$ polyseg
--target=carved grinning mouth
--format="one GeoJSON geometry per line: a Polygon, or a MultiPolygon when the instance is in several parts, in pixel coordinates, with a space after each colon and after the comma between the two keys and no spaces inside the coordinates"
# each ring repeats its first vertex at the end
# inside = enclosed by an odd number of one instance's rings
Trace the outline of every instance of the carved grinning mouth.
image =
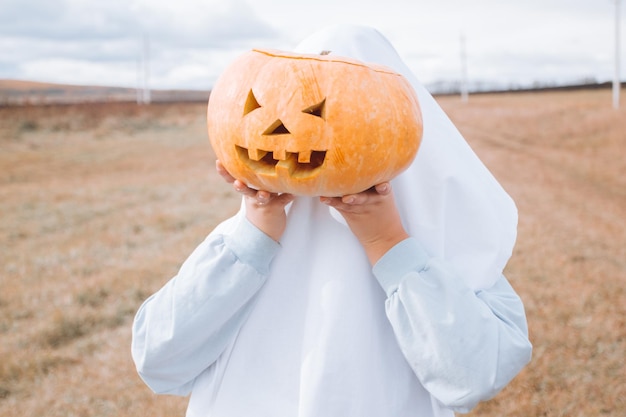
{"type": "Polygon", "coordinates": [[[314,175],[321,167],[324,163],[327,151],[318,151],[314,150],[298,152],[276,151],[263,150],[256,148],[247,148],[235,145],[239,158],[248,165],[251,169],[260,174],[275,175],[278,170],[285,170],[293,177],[306,177],[314,175]]]}

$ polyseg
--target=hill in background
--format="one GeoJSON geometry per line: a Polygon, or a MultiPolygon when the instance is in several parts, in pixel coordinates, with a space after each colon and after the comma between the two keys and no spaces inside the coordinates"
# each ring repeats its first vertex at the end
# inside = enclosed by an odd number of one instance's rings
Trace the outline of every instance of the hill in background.
{"type": "MultiPolygon", "coordinates": [[[[138,90],[134,88],[99,86],[83,86],[59,84],[20,80],[0,79],[0,105],[51,104],[63,104],[87,102],[120,101],[137,101],[138,90]]],[[[151,90],[151,102],[202,101],[207,101],[209,96],[209,90],[151,90]]]]}
{"type": "MultiPolygon", "coordinates": [[[[47,83],[32,81],[4,79],[0,79],[0,106],[15,105],[68,104],[90,102],[137,102],[137,95],[142,93],[134,88],[103,86],[87,86],[47,83]]],[[[557,91],[599,89],[611,89],[611,82],[598,82],[594,80],[584,80],[579,83],[563,85],[537,83],[531,86],[510,86],[506,88],[500,85],[485,83],[474,83],[469,86],[469,94],[544,91],[557,91]]],[[[207,102],[211,90],[171,90],[151,89],[151,102],[155,103],[172,102],[207,102]]],[[[434,95],[440,96],[460,94],[460,86],[459,82],[437,82],[426,85],[427,89],[434,95]]]]}

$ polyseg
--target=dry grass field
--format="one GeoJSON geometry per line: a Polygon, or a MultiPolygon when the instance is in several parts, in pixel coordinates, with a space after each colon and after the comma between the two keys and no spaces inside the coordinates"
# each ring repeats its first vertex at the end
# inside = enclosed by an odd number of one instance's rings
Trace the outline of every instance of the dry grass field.
{"type": "MultiPolygon", "coordinates": [[[[174,274],[181,262],[218,222],[238,209],[239,199],[214,173],[214,161],[205,132],[205,104],[164,104],[145,106],[109,103],[83,105],[0,107],[0,416],[183,416],[187,399],[153,395],[137,377],[129,353],[131,320],[140,303],[174,274]]],[[[518,246],[507,268],[508,277],[525,301],[535,353],[531,364],[498,397],[479,406],[471,416],[626,416],[626,109],[612,110],[608,90],[591,91],[476,95],[465,105],[455,96],[438,99],[473,147],[516,200],[520,211],[518,246]]]]}

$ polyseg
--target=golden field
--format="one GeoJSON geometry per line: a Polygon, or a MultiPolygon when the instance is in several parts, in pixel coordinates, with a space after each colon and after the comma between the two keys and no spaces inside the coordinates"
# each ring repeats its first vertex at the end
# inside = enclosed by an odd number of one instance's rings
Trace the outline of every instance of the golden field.
{"type": "MultiPolygon", "coordinates": [[[[188,399],[153,395],[137,376],[130,355],[131,319],[141,302],[174,274],[183,260],[218,222],[238,210],[239,197],[217,177],[206,133],[205,103],[175,103],[140,106],[130,103],[97,103],[78,105],[0,107],[0,394],[0,416],[182,416],[188,399]]],[[[475,95],[465,104],[456,97],[439,97],[440,103],[476,151],[517,202],[520,213],[518,244],[505,273],[525,301],[534,351],[532,363],[496,398],[478,406],[469,416],[625,416],[626,405],[626,109],[612,110],[609,90],[475,95]]]]}

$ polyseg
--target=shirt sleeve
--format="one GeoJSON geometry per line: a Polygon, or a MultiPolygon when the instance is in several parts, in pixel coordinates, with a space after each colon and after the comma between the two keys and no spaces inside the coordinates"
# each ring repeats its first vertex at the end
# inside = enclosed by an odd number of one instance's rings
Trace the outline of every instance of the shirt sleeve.
{"type": "Polygon", "coordinates": [[[387,295],[385,309],[401,350],[421,383],[440,403],[458,412],[468,412],[480,401],[491,398],[510,382],[529,361],[532,351],[523,303],[503,275],[492,288],[474,292],[439,259],[431,258],[414,238],[408,238],[395,246],[375,264],[373,272],[387,295]]]}
{"type": "Polygon", "coordinates": [[[177,275],[142,304],[134,318],[131,352],[139,374],[146,384],[156,393],[187,395],[191,390],[194,379],[217,359],[236,334],[250,311],[254,297],[267,278],[270,263],[281,246],[242,217],[233,232],[227,235],[211,234],[199,245],[181,267],[177,275]]]}

